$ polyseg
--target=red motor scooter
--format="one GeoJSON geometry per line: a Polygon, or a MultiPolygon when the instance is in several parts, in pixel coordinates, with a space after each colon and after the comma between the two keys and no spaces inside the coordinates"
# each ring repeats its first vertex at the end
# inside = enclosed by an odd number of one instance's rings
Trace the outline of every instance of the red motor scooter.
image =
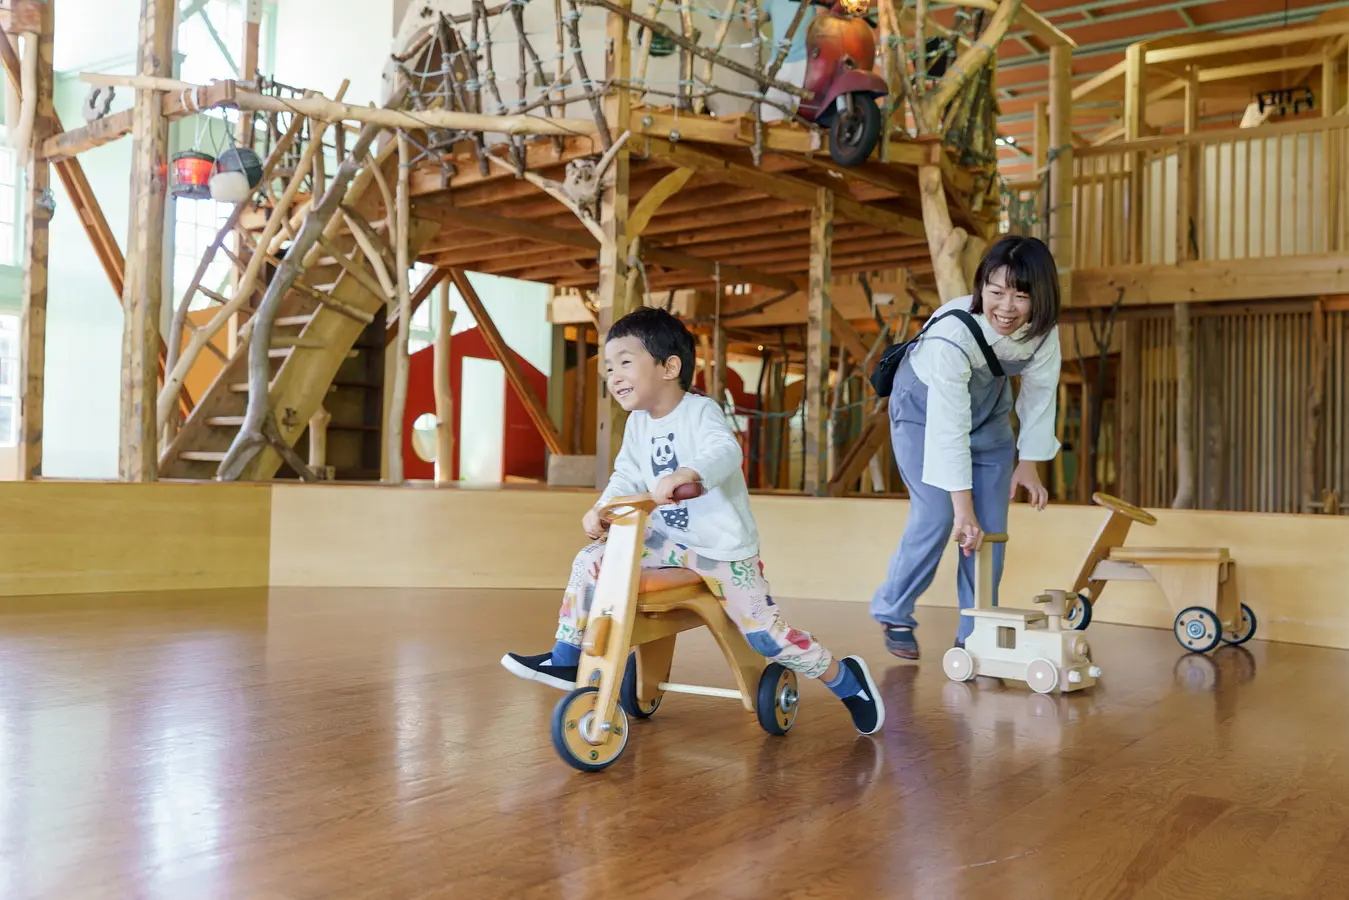
{"type": "Polygon", "coordinates": [[[807,32],[807,67],[802,87],[814,96],[800,102],[798,113],[803,119],[830,128],[830,155],[840,166],[856,166],[869,157],[882,131],[882,113],[876,102],[888,94],[887,82],[875,71],[876,39],[871,25],[859,14],[868,8],[867,0],[837,0],[827,10],[815,16],[807,32]]]}

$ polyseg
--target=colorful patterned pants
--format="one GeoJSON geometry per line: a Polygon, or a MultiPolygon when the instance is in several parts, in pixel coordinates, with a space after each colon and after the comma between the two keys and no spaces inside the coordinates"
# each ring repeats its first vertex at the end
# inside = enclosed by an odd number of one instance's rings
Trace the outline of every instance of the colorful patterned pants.
{"type": "MultiPolygon", "coordinates": [[[[773,600],[758,557],[734,562],[706,559],[648,527],[640,564],[642,568],[687,568],[700,575],[754,650],[805,677],[818,679],[832,662],[832,655],[808,633],[791,628],[783,621],[773,600]]],[[[580,551],[575,559],[560,611],[556,640],[578,646],[582,644],[606,543],[597,541],[580,551]]]]}

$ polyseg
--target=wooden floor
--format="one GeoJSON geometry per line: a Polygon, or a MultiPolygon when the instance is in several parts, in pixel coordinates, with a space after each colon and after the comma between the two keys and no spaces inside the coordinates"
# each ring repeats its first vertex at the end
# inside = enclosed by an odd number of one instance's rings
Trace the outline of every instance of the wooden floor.
{"type": "MultiPolygon", "coordinates": [[[[1184,656],[1168,632],[1099,625],[1088,631],[1105,682],[1086,694],[1049,698],[987,680],[960,686],[942,676],[939,659],[956,622],[951,611],[921,611],[926,658],[916,667],[886,657],[863,604],[783,601],[791,620],[842,652],[862,651],[882,684],[889,712],[882,736],[860,738],[823,685],[806,683],[798,725],[786,738],[770,738],[731,700],[678,696],[634,728],[626,755],[603,775],[574,773],[553,754],[547,721],[560,692],[514,679],[496,664],[504,650],[539,651],[550,645],[555,593],[284,592],[158,597],[0,602],[0,897],[295,898],[675,898],[902,898],[1349,897],[1349,716],[1344,715],[1349,653],[1259,642],[1200,658],[1184,656]]],[[[708,638],[698,633],[677,654],[674,678],[730,685],[708,638]]]]}

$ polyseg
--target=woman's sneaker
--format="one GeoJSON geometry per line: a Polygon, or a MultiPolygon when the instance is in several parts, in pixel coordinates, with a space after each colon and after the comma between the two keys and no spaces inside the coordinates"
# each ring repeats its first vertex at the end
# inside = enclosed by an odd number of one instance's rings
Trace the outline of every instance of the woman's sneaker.
{"type": "Polygon", "coordinates": [[[897,657],[912,660],[919,660],[919,650],[918,643],[912,629],[907,627],[883,625],[883,633],[887,651],[897,657]]]}
{"type": "Polygon", "coordinates": [[[501,664],[506,670],[523,679],[534,681],[562,690],[571,690],[576,686],[577,666],[552,666],[552,652],[532,656],[525,656],[509,653],[502,657],[501,664]]]}

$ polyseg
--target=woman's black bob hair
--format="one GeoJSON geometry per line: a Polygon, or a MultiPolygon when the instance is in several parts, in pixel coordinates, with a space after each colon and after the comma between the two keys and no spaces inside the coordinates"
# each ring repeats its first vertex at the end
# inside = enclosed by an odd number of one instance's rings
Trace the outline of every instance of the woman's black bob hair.
{"type": "Polygon", "coordinates": [[[976,271],[971,312],[982,313],[982,294],[989,277],[1000,269],[1006,269],[1006,286],[1011,289],[1029,295],[1031,303],[1027,340],[1045,335],[1057,324],[1060,306],[1060,286],[1056,264],[1047,246],[1037,238],[1018,235],[1006,235],[990,247],[983,257],[976,271]]]}

